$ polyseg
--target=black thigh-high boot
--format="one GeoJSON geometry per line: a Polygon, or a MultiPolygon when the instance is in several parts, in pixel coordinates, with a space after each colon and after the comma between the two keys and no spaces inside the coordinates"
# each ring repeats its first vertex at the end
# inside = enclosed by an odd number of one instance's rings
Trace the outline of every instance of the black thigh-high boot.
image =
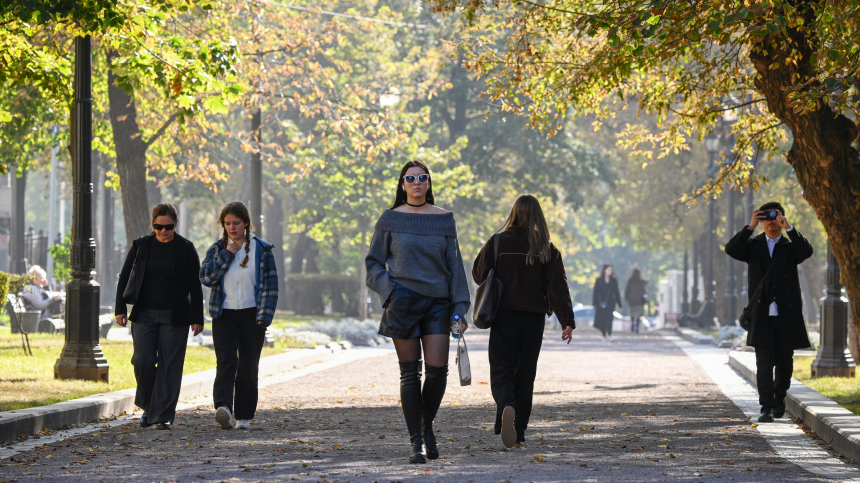
{"type": "Polygon", "coordinates": [[[423,434],[422,430],[423,408],[421,389],[421,368],[422,360],[414,361],[399,362],[401,374],[401,384],[400,389],[401,403],[410,439],[411,446],[409,463],[426,463],[423,447],[423,434]]]}
{"type": "Polygon", "coordinates": [[[424,439],[426,450],[426,458],[433,460],[439,458],[439,454],[436,439],[433,430],[433,421],[441,404],[446,389],[448,370],[448,366],[433,366],[425,363],[425,380],[422,391],[423,407],[424,439]]]}

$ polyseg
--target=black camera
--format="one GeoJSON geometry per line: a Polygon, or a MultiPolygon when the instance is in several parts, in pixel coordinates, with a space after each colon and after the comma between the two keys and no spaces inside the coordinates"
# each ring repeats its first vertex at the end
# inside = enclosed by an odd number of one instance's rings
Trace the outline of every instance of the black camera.
{"type": "Polygon", "coordinates": [[[764,212],[764,216],[763,220],[769,221],[776,220],[779,214],[779,211],[775,210],[768,210],[764,212]]]}

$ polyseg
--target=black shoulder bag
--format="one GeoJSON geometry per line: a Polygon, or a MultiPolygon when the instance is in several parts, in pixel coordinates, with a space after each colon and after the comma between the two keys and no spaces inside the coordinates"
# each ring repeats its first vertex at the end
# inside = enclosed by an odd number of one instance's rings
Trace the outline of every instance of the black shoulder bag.
{"type": "Polygon", "coordinates": [[[128,304],[133,305],[135,304],[139,291],[139,289],[136,283],[136,277],[138,269],[138,261],[140,253],[142,249],[142,242],[138,244],[137,251],[129,277],[122,295],[123,300],[128,304]]]}
{"type": "Polygon", "coordinates": [[[475,326],[482,329],[486,329],[490,328],[498,310],[504,290],[503,283],[494,276],[498,265],[498,256],[499,234],[494,234],[494,268],[490,270],[486,279],[478,288],[475,295],[476,301],[473,313],[473,319],[475,326]]]}
{"type": "Polygon", "coordinates": [[[777,264],[777,260],[773,258],[768,269],[760,281],[758,285],[750,297],[748,305],[744,309],[739,319],[739,325],[745,330],[749,331],[752,326],[752,316],[758,309],[760,303],[761,293],[763,290],[765,285],[771,276],[777,264]]]}

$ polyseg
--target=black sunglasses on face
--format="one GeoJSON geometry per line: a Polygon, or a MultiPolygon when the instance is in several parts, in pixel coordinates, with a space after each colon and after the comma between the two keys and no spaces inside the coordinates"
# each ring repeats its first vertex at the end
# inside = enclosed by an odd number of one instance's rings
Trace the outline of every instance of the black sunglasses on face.
{"type": "Polygon", "coordinates": [[[165,225],[157,224],[153,224],[153,227],[155,231],[165,230],[170,231],[174,230],[175,226],[175,224],[169,224],[165,225]]]}
{"type": "Polygon", "coordinates": [[[414,184],[416,181],[422,184],[428,182],[430,177],[429,174],[422,174],[418,175],[405,175],[404,180],[409,184],[414,184]]]}

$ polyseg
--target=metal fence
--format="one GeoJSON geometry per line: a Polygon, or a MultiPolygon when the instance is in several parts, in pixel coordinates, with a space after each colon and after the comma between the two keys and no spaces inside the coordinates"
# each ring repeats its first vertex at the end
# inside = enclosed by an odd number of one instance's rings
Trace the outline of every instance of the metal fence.
{"type": "Polygon", "coordinates": [[[48,255],[48,240],[42,229],[36,232],[32,226],[27,229],[24,238],[24,256],[27,261],[27,268],[34,265],[38,265],[44,269],[47,265],[48,255]]]}

